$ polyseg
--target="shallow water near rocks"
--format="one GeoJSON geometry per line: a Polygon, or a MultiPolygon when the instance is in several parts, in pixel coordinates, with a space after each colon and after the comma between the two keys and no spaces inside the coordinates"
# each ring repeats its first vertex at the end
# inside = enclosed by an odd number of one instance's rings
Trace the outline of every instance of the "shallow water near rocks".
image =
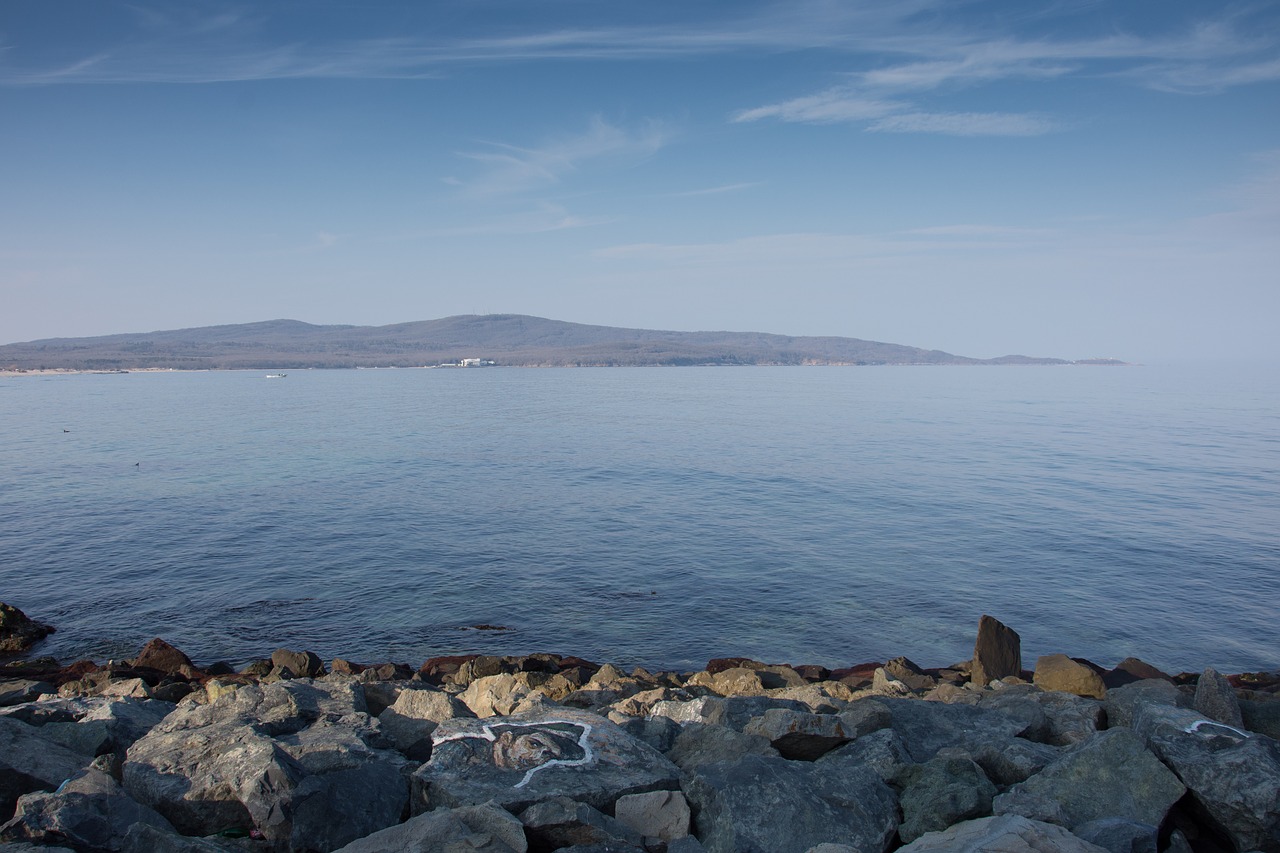
{"type": "Polygon", "coordinates": [[[60,630],[32,652],[67,659],[125,657],[158,634],[199,662],[243,662],[284,646],[362,661],[420,661],[440,654],[556,652],[627,665],[696,668],[715,655],[840,665],[904,654],[926,666],[968,659],[979,616],[987,612],[1020,631],[1026,666],[1042,653],[1064,652],[1110,665],[1132,654],[1167,669],[1259,670],[1280,667],[1275,603],[1280,599],[1280,383],[1273,370],[1198,367],[683,368],[294,371],[266,382],[265,371],[0,377],[0,598],[60,630]]]}

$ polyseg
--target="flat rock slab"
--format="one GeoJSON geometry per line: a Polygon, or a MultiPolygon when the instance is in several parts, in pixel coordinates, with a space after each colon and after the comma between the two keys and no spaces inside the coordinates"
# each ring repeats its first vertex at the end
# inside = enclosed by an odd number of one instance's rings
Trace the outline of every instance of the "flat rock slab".
{"type": "Polygon", "coordinates": [[[457,853],[472,851],[478,853],[527,853],[527,843],[521,822],[504,810],[490,805],[433,811],[418,816],[398,825],[381,830],[340,848],[337,853],[457,853]]]}
{"type": "Polygon", "coordinates": [[[696,815],[696,833],[709,853],[802,853],[821,843],[845,843],[870,851],[883,851],[897,828],[898,803],[890,788],[869,770],[836,763],[790,761],[782,758],[751,755],[734,762],[702,765],[686,778],[683,788],[696,815]]]}
{"type": "Polygon", "coordinates": [[[502,718],[444,720],[432,734],[432,758],[413,774],[413,811],[417,813],[442,807],[453,808],[492,801],[515,812],[535,803],[563,795],[607,812],[621,795],[679,788],[680,770],[656,750],[598,715],[573,709],[555,707],[502,718]]]}
{"type": "Polygon", "coordinates": [[[999,816],[982,818],[957,824],[942,832],[931,832],[900,848],[896,853],[1109,853],[1106,849],[1085,841],[1058,826],[1017,816],[999,816]]]}

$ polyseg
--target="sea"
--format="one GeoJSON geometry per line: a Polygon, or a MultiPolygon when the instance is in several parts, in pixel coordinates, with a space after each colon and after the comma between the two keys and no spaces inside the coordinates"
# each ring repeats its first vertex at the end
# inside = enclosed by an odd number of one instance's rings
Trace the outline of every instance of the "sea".
{"type": "Polygon", "coordinates": [[[437,655],[553,652],[635,667],[693,670],[723,655],[837,667],[905,655],[921,666],[944,666],[970,658],[979,617],[989,613],[1021,634],[1024,665],[1059,651],[1109,666],[1133,655],[1171,672],[1276,670],[1280,659],[1280,372],[1259,366],[979,366],[292,370],[283,379],[252,371],[9,376],[0,378],[0,598],[58,629],[30,654],[101,661],[131,657],[151,637],[161,636],[200,663],[247,663],[283,647],[361,662],[420,662],[437,655]]]}

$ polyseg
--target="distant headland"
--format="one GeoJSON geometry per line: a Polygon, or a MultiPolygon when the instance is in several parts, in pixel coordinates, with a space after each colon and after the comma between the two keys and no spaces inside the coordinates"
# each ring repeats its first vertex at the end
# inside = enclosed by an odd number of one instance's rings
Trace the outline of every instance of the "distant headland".
{"type": "Polygon", "coordinates": [[[1071,360],[1010,355],[992,359],[971,358],[936,350],[843,337],[790,336],[751,332],[681,332],[597,326],[512,314],[458,316],[382,326],[323,325],[287,320],[79,338],[55,338],[0,346],[0,370],[21,372],[58,370],[111,371],[146,369],[274,369],[467,366],[560,367],[639,366],[826,365],[1124,365],[1116,359],[1071,360]]]}

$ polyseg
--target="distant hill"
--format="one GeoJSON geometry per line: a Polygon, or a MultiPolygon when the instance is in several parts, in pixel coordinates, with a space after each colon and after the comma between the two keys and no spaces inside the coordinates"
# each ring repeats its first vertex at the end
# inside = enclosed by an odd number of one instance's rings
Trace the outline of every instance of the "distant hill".
{"type": "Polygon", "coordinates": [[[796,337],[750,332],[679,332],[594,326],[520,315],[501,314],[460,316],[383,326],[316,325],[290,320],[82,338],[57,338],[0,346],[0,369],[59,369],[104,370],[154,368],[201,369],[276,369],[432,366],[480,358],[502,366],[770,365],[1005,364],[1071,364],[1065,359],[1009,356],[993,359],[976,359],[907,346],[840,337],[796,337]]]}

